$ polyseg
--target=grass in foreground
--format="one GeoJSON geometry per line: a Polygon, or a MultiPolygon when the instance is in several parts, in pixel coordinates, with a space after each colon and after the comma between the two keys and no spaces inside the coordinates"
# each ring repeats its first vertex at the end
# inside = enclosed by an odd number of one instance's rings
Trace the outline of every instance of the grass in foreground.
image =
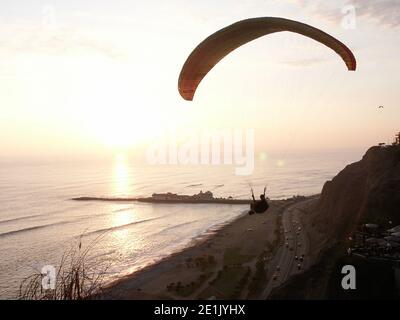
{"type": "Polygon", "coordinates": [[[81,238],[78,244],[63,254],[60,262],[56,270],[55,277],[52,285],[52,289],[44,289],[44,284],[50,284],[48,275],[38,271],[23,280],[20,287],[18,299],[27,300],[82,300],[97,297],[101,294],[104,282],[104,278],[108,269],[110,264],[90,256],[90,251],[99,239],[97,237],[87,248],[83,249],[81,238]]]}

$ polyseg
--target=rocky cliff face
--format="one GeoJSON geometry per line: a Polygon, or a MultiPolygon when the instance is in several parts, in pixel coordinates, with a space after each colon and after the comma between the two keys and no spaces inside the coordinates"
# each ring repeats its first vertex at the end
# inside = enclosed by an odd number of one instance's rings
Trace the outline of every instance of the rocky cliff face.
{"type": "Polygon", "coordinates": [[[313,241],[334,242],[340,240],[350,234],[359,223],[368,222],[388,225],[389,221],[394,225],[400,225],[400,146],[390,146],[386,147],[371,147],[360,161],[349,165],[330,181],[325,183],[319,200],[315,205],[314,213],[309,219],[318,239],[313,241]]]}
{"type": "Polygon", "coordinates": [[[270,299],[379,299],[385,298],[392,299],[398,299],[398,295],[394,290],[393,269],[391,265],[377,265],[368,260],[346,256],[346,239],[360,223],[376,223],[389,227],[392,220],[392,226],[400,225],[400,146],[389,147],[371,147],[360,161],[349,165],[330,181],[326,182],[319,199],[309,202],[310,206],[305,208],[303,218],[310,240],[310,259],[315,262],[310,269],[293,277],[286,283],[272,292],[270,299]],[[356,265],[358,290],[343,291],[340,284],[342,278],[341,269],[344,264],[356,265]],[[370,274],[376,274],[380,281],[371,280],[370,274]]]}

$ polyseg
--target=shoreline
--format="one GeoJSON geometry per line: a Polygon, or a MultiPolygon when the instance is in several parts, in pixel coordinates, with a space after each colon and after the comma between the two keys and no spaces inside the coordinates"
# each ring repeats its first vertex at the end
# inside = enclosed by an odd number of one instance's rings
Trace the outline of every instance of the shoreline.
{"type": "Polygon", "coordinates": [[[315,196],[307,197],[294,197],[283,200],[270,200],[270,208],[267,213],[250,216],[245,212],[213,229],[213,226],[202,235],[192,239],[185,248],[165,257],[154,263],[132,273],[122,276],[106,285],[102,297],[108,299],[191,299],[198,298],[197,294],[201,294],[203,287],[207,287],[207,282],[205,278],[211,278],[216,275],[219,267],[224,267],[228,255],[233,255],[233,259],[236,259],[234,251],[244,246],[249,247],[237,259],[246,260],[243,265],[248,269],[253,267],[259,257],[269,250],[272,256],[272,247],[277,246],[279,242],[279,229],[278,220],[285,208],[299,202],[309,199],[315,196]],[[190,288],[176,294],[167,289],[173,283],[181,282],[196,288],[190,288]],[[204,257],[212,258],[215,264],[200,267],[191,265],[193,260],[197,263],[203,263],[204,257]]]}
{"type": "Polygon", "coordinates": [[[169,204],[167,203],[176,204],[220,204],[243,205],[249,205],[253,201],[250,199],[232,199],[224,198],[202,199],[155,199],[150,197],[144,198],[124,198],[114,197],[116,198],[110,197],[90,197],[84,196],[86,197],[80,197],[69,199],[75,201],[93,201],[116,202],[137,202],[154,203],[169,204]]]}
{"type": "Polygon", "coordinates": [[[161,258],[153,263],[149,264],[138,270],[120,277],[112,281],[106,285],[105,290],[108,290],[124,281],[129,280],[133,280],[140,277],[142,273],[146,273],[153,270],[150,269],[157,268],[160,264],[167,263],[175,258],[174,257],[183,255],[189,251],[193,251],[196,247],[205,245],[209,241],[218,236],[218,235],[225,228],[232,224],[236,223],[249,214],[247,213],[241,213],[241,214],[225,222],[217,224],[217,227],[213,226],[209,228],[201,235],[195,236],[188,242],[187,246],[181,249],[166,256],[161,258]]]}
{"type": "Polygon", "coordinates": [[[115,275],[112,281],[106,283],[105,289],[106,290],[118,283],[128,278],[139,276],[139,273],[145,272],[148,269],[154,268],[161,263],[164,263],[168,260],[176,255],[180,255],[185,253],[185,251],[190,250],[196,247],[202,245],[213,237],[214,237],[223,229],[233,223],[248,215],[247,211],[224,222],[217,223],[211,226],[207,229],[201,234],[193,236],[189,241],[186,246],[178,250],[160,258],[152,263],[149,263],[138,269],[134,271],[126,273],[122,276],[115,275]]]}

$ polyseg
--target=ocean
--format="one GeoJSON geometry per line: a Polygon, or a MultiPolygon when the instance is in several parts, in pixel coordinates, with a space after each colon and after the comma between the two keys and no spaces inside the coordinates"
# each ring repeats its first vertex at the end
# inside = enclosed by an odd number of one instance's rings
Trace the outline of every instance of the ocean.
{"type": "Polygon", "coordinates": [[[273,155],[257,160],[253,174],[249,176],[235,176],[233,166],[184,166],[180,165],[162,166],[139,166],[131,162],[121,154],[112,161],[99,162],[95,164],[89,162],[59,161],[52,163],[28,162],[0,163],[0,299],[16,298],[21,280],[46,265],[57,265],[63,253],[82,239],[83,246],[94,243],[90,254],[97,258],[112,262],[107,272],[107,282],[151,264],[194,243],[217,228],[246,212],[247,206],[238,205],[125,203],[71,201],[72,197],[89,196],[107,197],[140,196],[149,196],[153,193],[171,192],[185,194],[192,194],[209,190],[218,197],[250,198],[250,187],[254,188],[257,197],[266,184],[268,196],[272,199],[281,199],[297,195],[310,195],[320,193],[324,182],[332,178],[348,164],[360,160],[365,150],[303,152],[273,155]]]}

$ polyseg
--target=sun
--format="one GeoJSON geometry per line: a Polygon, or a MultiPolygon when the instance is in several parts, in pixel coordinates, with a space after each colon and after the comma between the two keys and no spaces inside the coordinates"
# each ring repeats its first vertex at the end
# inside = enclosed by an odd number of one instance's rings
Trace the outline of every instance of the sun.
{"type": "Polygon", "coordinates": [[[117,148],[134,146],[141,142],[145,141],[150,136],[152,136],[154,129],[147,125],[146,117],[145,116],[130,110],[124,110],[116,108],[110,108],[97,113],[95,117],[88,119],[87,124],[87,130],[89,135],[96,141],[108,147],[115,147],[117,148]]]}
{"type": "Polygon", "coordinates": [[[129,115],[121,115],[109,114],[103,119],[99,119],[94,125],[92,129],[96,138],[108,146],[117,147],[128,147],[133,146],[145,140],[148,136],[152,134],[151,129],[146,125],[146,121],[141,121],[134,118],[129,115]]]}
{"type": "Polygon", "coordinates": [[[71,109],[78,111],[75,117],[81,121],[79,125],[83,124],[87,135],[94,139],[98,143],[113,147],[130,147],[151,138],[157,134],[163,120],[161,114],[162,105],[154,101],[153,97],[143,90],[142,77],[140,73],[129,72],[129,67],[124,64],[102,59],[94,59],[87,63],[78,59],[78,65],[84,66],[85,73],[80,78],[76,79],[76,88],[70,100],[71,109]],[[102,70],[107,77],[99,75],[98,70],[102,70]]]}

